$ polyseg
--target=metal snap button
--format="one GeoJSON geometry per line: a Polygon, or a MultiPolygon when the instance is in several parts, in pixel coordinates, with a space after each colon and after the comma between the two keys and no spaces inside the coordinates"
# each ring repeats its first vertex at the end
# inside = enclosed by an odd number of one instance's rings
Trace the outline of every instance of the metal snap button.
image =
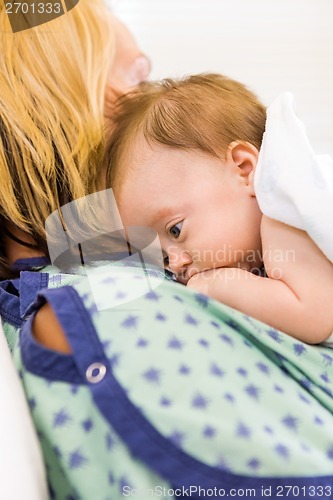
{"type": "Polygon", "coordinates": [[[87,368],[86,373],[86,377],[87,381],[94,384],[100,382],[104,377],[106,373],[106,367],[102,363],[96,362],[94,363],[93,363],[87,368]]]}

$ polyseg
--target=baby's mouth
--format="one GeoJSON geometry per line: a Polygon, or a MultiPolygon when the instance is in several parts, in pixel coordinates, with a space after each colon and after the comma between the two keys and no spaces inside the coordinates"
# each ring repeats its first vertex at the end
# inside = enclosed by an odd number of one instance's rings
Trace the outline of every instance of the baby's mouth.
{"type": "Polygon", "coordinates": [[[187,283],[190,279],[191,278],[200,272],[201,272],[201,270],[193,268],[183,271],[183,272],[176,275],[175,274],[176,281],[182,284],[187,285],[187,283]]]}
{"type": "Polygon", "coordinates": [[[175,281],[176,281],[181,284],[186,285],[189,279],[190,278],[187,278],[182,275],[174,275],[175,279],[175,281]]]}

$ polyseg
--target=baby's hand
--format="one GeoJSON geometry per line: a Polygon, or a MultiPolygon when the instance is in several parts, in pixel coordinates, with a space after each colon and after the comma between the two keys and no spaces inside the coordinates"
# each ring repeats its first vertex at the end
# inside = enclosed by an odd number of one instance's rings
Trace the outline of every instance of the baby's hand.
{"type": "Polygon", "coordinates": [[[204,271],[196,274],[189,279],[186,286],[198,292],[209,296],[214,298],[216,285],[218,281],[220,287],[222,282],[226,277],[226,268],[218,268],[204,271]]]}
{"type": "Polygon", "coordinates": [[[224,267],[209,270],[198,273],[191,277],[187,283],[188,287],[198,292],[220,301],[235,308],[243,302],[248,303],[248,294],[246,291],[250,285],[250,293],[253,294],[256,290],[256,282],[259,280],[266,280],[243,269],[237,268],[230,268],[224,267]]]}

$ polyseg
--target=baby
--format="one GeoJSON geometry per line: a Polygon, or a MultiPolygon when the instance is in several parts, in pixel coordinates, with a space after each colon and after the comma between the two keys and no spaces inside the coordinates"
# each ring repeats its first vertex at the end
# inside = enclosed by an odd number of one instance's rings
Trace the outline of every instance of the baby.
{"type": "MultiPolygon", "coordinates": [[[[289,221],[288,214],[299,213],[299,207],[290,203],[289,193],[283,193],[283,183],[294,168],[300,168],[300,183],[306,176],[306,166],[301,157],[299,166],[293,151],[290,155],[284,143],[274,150],[276,143],[270,139],[274,133],[285,135],[284,140],[293,142],[289,128],[294,128],[303,155],[306,148],[293,111],[290,95],[286,94],[273,105],[270,121],[273,131],[267,136],[268,146],[272,144],[271,156],[263,141],[266,122],[266,110],[253,93],[240,83],[220,75],[207,74],[188,77],[180,81],[168,80],[158,83],[144,83],[139,90],[120,99],[106,156],[108,179],[113,189],[125,227],[142,226],[153,228],[159,236],[166,266],[180,282],[197,291],[205,294],[310,344],[328,341],[333,329],[333,264],[323,245],[321,249],[298,222],[289,221]],[[278,214],[289,203],[286,220],[278,214]],[[275,126],[274,121],[277,115],[283,120],[275,126]],[[271,205],[276,207],[277,218],[271,210],[271,205]],[[280,164],[285,164],[286,173],[280,169],[280,164]]],[[[309,169],[315,168],[312,156],[309,169]]],[[[311,201],[301,197],[307,206],[311,201]]],[[[302,185],[298,182],[298,191],[302,192],[302,185]]],[[[316,178],[323,180],[320,171],[316,178]]]]}

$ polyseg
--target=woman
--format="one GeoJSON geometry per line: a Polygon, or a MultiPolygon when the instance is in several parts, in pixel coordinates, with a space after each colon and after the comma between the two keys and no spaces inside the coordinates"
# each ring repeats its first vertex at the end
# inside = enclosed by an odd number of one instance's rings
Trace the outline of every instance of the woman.
{"type": "MultiPolygon", "coordinates": [[[[124,76],[114,37],[121,36],[102,3],[96,0],[82,0],[70,12],[46,25],[13,35],[8,34],[8,22],[3,6],[1,10],[0,67],[0,89],[1,140],[0,145],[1,267],[2,285],[0,303],[5,332],[21,377],[41,443],[46,464],[51,497],[94,499],[133,496],[199,497],[203,488],[212,499],[229,494],[237,497],[237,488],[253,488],[258,496],[270,488],[274,497],[290,484],[303,490],[303,498],[312,498],[312,488],[331,488],[333,445],[326,437],[332,435],[331,358],[328,351],[292,343],[289,337],[168,280],[156,269],[145,267],[135,253],[125,260],[78,268],[75,273],[64,273],[49,265],[44,225],[51,213],[103,186],[100,164],[102,146],[104,114],[112,112],[108,99],[122,91],[118,77],[124,76]],[[98,299],[107,297],[107,308],[97,307],[98,299]],[[323,380],[319,376],[324,364],[327,369],[323,380]],[[313,368],[311,375],[306,365],[310,360],[313,368]]],[[[125,87],[145,78],[149,65],[137,50],[134,65],[141,75],[130,78],[125,87]]]]}
{"type": "Polygon", "coordinates": [[[0,83],[1,87],[0,110],[0,160],[2,181],[0,191],[1,248],[0,253],[0,277],[4,279],[15,274],[9,265],[20,256],[46,255],[45,221],[52,212],[68,201],[81,197],[97,189],[100,177],[99,173],[103,137],[104,117],[109,111],[115,96],[148,77],[149,71],[149,61],[141,52],[126,27],[112,15],[100,0],[81,0],[77,6],[64,16],[29,30],[12,34],[4,4],[0,11],[0,83]],[[11,236],[17,237],[25,243],[15,241],[11,236]]]}

